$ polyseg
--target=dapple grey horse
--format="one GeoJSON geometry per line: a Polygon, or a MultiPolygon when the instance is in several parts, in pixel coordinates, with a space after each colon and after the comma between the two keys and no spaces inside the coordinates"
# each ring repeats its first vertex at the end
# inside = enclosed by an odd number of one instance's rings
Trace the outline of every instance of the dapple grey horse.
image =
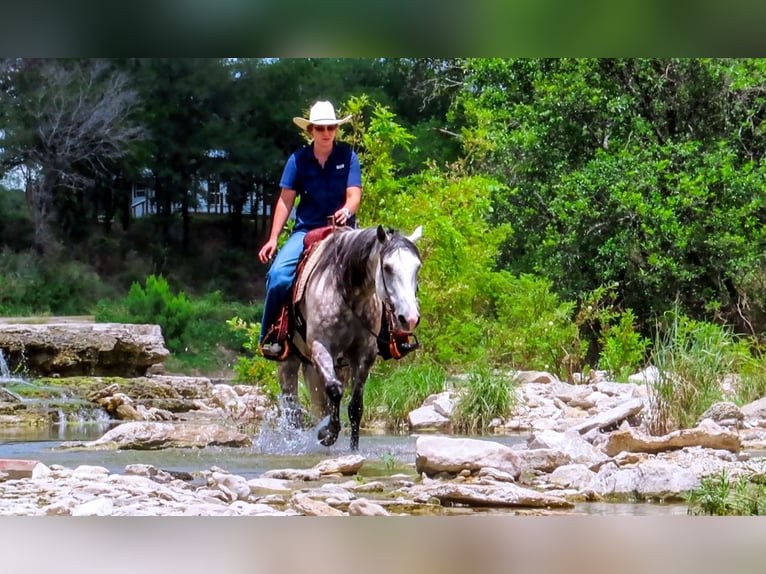
{"type": "Polygon", "coordinates": [[[422,260],[415,243],[422,235],[422,226],[407,237],[398,231],[379,226],[361,229],[339,228],[325,239],[315,263],[306,270],[308,277],[299,279],[305,282],[304,292],[294,311],[305,323],[305,337],[301,338],[293,333],[291,343],[298,351],[279,364],[279,377],[284,407],[295,416],[301,412],[297,398],[298,374],[302,365],[304,379],[309,391],[313,413],[324,420],[319,424],[317,436],[322,445],[329,446],[336,442],[341,428],[340,405],[344,389],[350,385],[351,394],[348,411],[351,428],[350,446],[353,451],[358,449],[364,387],[378,351],[378,336],[383,320],[383,301],[388,306],[391,318],[390,329],[394,332],[410,334],[420,320],[417,292],[417,278],[422,260]]]}

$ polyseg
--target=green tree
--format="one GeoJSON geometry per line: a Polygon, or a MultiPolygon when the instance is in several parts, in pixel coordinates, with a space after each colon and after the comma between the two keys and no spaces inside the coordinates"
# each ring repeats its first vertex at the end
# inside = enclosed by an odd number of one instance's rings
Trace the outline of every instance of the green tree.
{"type": "Polygon", "coordinates": [[[516,230],[503,245],[499,265],[515,273],[534,273],[547,276],[564,299],[577,299],[602,285],[618,284],[622,307],[633,309],[640,323],[647,324],[678,301],[692,315],[738,322],[739,327],[759,332],[763,327],[763,307],[757,303],[763,296],[764,200],[763,130],[764,100],[759,90],[765,79],[763,63],[696,59],[563,59],[549,60],[466,60],[465,90],[452,112],[466,121],[465,140],[474,143],[473,169],[496,176],[509,190],[495,204],[495,223],[511,223],[516,230]]]}
{"type": "Polygon", "coordinates": [[[53,216],[57,208],[60,216],[66,214],[66,205],[72,201],[82,207],[82,199],[76,196],[92,183],[93,178],[105,173],[109,163],[122,157],[131,143],[142,137],[144,131],[133,120],[132,114],[139,100],[126,75],[114,69],[110,62],[102,60],[5,59],[0,70],[0,113],[4,130],[1,163],[4,172],[23,165],[32,173],[26,192],[35,227],[35,240],[38,250],[45,252],[55,251],[58,240],[52,229],[53,216]]]}

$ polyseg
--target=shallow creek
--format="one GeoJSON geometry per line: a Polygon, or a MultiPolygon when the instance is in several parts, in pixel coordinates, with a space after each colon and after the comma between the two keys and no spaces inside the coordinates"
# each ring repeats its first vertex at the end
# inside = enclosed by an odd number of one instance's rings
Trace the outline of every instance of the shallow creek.
{"type": "MultiPolygon", "coordinates": [[[[267,470],[288,468],[308,469],[324,459],[348,454],[348,437],[342,434],[337,444],[329,448],[319,445],[314,439],[314,431],[288,434],[277,429],[263,429],[254,440],[253,447],[241,448],[211,447],[200,449],[126,450],[110,451],[58,450],[57,446],[66,441],[93,440],[103,435],[111,427],[110,421],[89,421],[91,422],[54,424],[47,428],[27,428],[4,432],[0,448],[0,458],[36,459],[47,465],[57,464],[72,468],[82,464],[103,466],[115,473],[123,473],[127,464],[149,464],[168,471],[195,473],[216,466],[249,479],[257,477],[267,470]]],[[[362,476],[371,479],[398,474],[406,474],[416,478],[415,463],[415,443],[418,437],[411,435],[366,434],[361,437],[359,453],[367,458],[360,472],[362,476]]],[[[686,515],[686,504],[630,503],[597,503],[578,503],[572,513],[579,514],[626,516],[686,515]]],[[[506,509],[466,509],[452,509],[449,514],[506,514],[514,511],[506,509]]],[[[511,446],[526,441],[527,436],[517,435],[485,437],[490,440],[511,446]]]]}

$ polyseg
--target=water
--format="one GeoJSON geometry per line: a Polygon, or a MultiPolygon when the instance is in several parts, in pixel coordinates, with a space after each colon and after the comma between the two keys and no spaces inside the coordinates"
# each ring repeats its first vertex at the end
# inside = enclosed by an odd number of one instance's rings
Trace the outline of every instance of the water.
{"type": "MultiPolygon", "coordinates": [[[[312,467],[324,459],[350,454],[348,434],[342,433],[335,445],[326,448],[317,442],[315,429],[298,432],[286,429],[283,423],[266,424],[255,437],[253,447],[209,447],[197,449],[128,450],[108,451],[62,450],[58,448],[63,442],[96,440],[116,423],[107,419],[85,422],[64,422],[41,428],[32,427],[1,430],[0,458],[38,459],[46,465],[57,464],[72,468],[82,464],[101,465],[116,473],[124,472],[126,464],[150,464],[165,470],[193,473],[216,466],[247,478],[254,478],[271,469],[304,469],[312,467]]],[[[398,472],[416,475],[414,466],[416,435],[362,434],[358,453],[367,459],[360,474],[368,476],[383,476],[398,472]]],[[[525,435],[502,437],[488,437],[488,440],[503,442],[509,445],[527,440],[525,435]]]]}
{"type": "MultiPolygon", "coordinates": [[[[97,439],[115,423],[102,420],[88,422],[56,424],[43,428],[29,428],[0,430],[0,458],[30,459],[39,460],[47,465],[58,464],[71,468],[86,464],[106,467],[111,473],[123,473],[126,466],[132,464],[149,464],[161,469],[194,474],[216,466],[246,478],[255,478],[272,469],[308,469],[325,459],[350,454],[347,434],[341,434],[335,446],[325,448],[315,440],[316,435],[313,429],[301,432],[285,432],[277,426],[264,427],[254,439],[254,446],[245,448],[211,447],[199,449],[168,449],[143,451],[131,450],[106,451],[62,450],[58,448],[64,441],[84,441],[97,439]]],[[[358,453],[367,458],[359,474],[370,479],[378,478],[400,473],[416,478],[415,462],[417,435],[362,434],[358,453]]],[[[686,515],[687,507],[684,503],[665,504],[634,502],[617,503],[607,502],[576,503],[574,509],[563,511],[564,514],[580,514],[614,516],[651,516],[686,515]]],[[[516,514],[518,509],[488,508],[456,508],[447,510],[447,514],[516,514]]],[[[470,437],[500,442],[509,446],[526,441],[527,436],[519,435],[470,437]]]]}

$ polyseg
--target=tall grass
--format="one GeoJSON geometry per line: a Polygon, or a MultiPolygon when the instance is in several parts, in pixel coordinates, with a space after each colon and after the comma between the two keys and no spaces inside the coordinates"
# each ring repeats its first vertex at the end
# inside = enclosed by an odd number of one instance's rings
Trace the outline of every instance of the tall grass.
{"type": "Polygon", "coordinates": [[[456,407],[453,419],[453,425],[458,432],[469,434],[482,434],[487,432],[493,419],[508,417],[514,404],[513,379],[508,375],[493,371],[487,364],[481,364],[470,371],[465,382],[458,391],[460,395],[460,400],[456,407]]]}
{"type": "Polygon", "coordinates": [[[390,431],[400,431],[406,423],[409,412],[419,407],[427,397],[445,390],[446,372],[441,366],[431,363],[412,363],[405,365],[382,365],[371,373],[365,387],[364,408],[364,418],[367,423],[383,419],[390,431]]]}
{"type": "Polygon", "coordinates": [[[748,476],[744,475],[734,479],[730,478],[727,472],[723,470],[719,474],[707,477],[701,479],[699,487],[688,493],[687,498],[688,509],[687,513],[691,515],[726,516],[756,516],[766,514],[766,486],[757,480],[757,475],[748,476]]]}
{"type": "Polygon", "coordinates": [[[654,434],[664,434],[672,430],[694,426],[699,416],[715,402],[722,400],[721,383],[725,376],[748,369],[753,371],[753,359],[748,341],[737,337],[728,327],[691,319],[674,310],[665,315],[665,320],[658,329],[650,361],[659,369],[659,381],[649,386],[650,412],[649,430],[654,434]]]}

